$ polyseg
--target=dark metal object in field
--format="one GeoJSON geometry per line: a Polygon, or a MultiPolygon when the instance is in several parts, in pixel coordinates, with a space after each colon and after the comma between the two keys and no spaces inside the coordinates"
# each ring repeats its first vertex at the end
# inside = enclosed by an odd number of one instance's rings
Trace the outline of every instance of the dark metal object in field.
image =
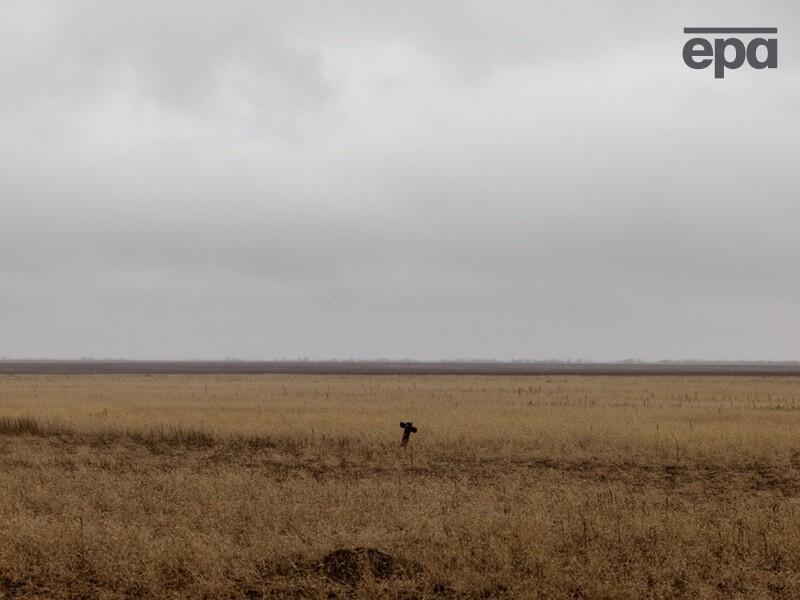
{"type": "Polygon", "coordinates": [[[412,422],[401,422],[400,427],[404,429],[404,431],[401,442],[401,446],[406,446],[410,438],[411,433],[415,433],[419,430],[415,427],[414,427],[412,422]]]}

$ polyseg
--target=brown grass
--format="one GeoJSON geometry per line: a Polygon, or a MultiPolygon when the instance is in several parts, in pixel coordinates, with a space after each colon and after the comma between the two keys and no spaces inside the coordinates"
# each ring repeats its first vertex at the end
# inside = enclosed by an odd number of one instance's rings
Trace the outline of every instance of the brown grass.
{"type": "Polygon", "coordinates": [[[800,380],[789,378],[594,377],[144,376],[0,376],[0,597],[173,597],[177,598],[342,597],[787,597],[800,597],[800,380]],[[406,450],[399,447],[401,419],[420,427],[406,450]]]}

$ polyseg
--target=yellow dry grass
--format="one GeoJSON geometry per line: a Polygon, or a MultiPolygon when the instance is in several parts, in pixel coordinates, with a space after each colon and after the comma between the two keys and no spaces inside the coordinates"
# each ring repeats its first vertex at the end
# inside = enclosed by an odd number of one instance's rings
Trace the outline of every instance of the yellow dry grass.
{"type": "Polygon", "coordinates": [[[346,597],[800,597],[800,380],[789,378],[644,377],[162,376],[0,376],[0,597],[173,597],[177,598],[346,597]],[[367,568],[363,575],[337,579],[320,561],[333,550],[360,547],[378,549],[410,568],[389,572],[367,568]],[[399,448],[400,420],[411,420],[420,428],[407,449],[399,448]]]}

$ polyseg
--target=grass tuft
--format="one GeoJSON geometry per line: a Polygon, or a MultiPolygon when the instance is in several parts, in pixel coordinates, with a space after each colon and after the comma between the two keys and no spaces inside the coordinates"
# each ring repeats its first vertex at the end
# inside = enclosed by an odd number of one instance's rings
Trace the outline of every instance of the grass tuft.
{"type": "Polygon", "coordinates": [[[14,417],[4,416],[0,418],[0,435],[22,435],[45,436],[56,432],[54,427],[50,424],[46,424],[38,419],[28,416],[20,416],[14,417]]]}

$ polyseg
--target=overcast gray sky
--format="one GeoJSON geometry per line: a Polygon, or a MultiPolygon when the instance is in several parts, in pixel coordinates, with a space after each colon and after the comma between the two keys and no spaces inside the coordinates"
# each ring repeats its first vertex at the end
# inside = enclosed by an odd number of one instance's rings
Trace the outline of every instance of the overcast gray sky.
{"type": "Polygon", "coordinates": [[[8,357],[247,358],[385,358],[800,359],[800,92],[798,10],[795,2],[686,1],[352,2],[8,0],[0,10],[0,354],[8,357]],[[691,71],[682,62],[683,26],[778,26],[779,69],[755,71],[746,66],[716,81],[711,70],[691,71]]]}

